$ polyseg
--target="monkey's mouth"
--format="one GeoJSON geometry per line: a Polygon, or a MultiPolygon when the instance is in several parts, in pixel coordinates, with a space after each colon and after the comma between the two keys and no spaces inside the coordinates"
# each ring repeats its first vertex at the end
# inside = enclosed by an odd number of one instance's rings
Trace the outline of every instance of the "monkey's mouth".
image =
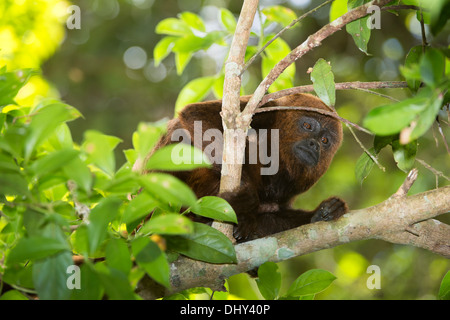
{"type": "Polygon", "coordinates": [[[317,165],[319,158],[319,153],[305,146],[301,145],[297,145],[295,149],[295,153],[296,155],[300,160],[308,165],[313,166],[317,165]]]}

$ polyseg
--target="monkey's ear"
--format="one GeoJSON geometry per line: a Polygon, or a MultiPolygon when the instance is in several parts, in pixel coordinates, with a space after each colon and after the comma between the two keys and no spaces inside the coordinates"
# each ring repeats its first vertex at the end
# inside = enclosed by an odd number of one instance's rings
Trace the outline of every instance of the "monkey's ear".
{"type": "Polygon", "coordinates": [[[211,101],[187,105],[186,107],[179,112],[179,119],[182,124],[183,128],[188,129],[193,128],[194,121],[200,121],[202,125],[202,130],[204,131],[213,128],[222,129],[222,123],[220,115],[221,107],[221,101],[217,101],[211,101]]]}
{"type": "Polygon", "coordinates": [[[273,128],[275,122],[277,111],[269,111],[271,112],[266,112],[258,113],[254,114],[252,119],[251,126],[254,129],[266,129],[273,128]]]}

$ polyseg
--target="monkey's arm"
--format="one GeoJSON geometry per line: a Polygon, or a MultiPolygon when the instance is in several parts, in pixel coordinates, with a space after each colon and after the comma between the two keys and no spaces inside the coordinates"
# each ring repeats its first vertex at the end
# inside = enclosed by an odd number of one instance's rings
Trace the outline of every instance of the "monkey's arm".
{"type": "Polygon", "coordinates": [[[237,241],[245,241],[263,237],[276,233],[314,222],[334,220],[340,217],[348,211],[347,204],[342,200],[336,197],[332,197],[324,201],[313,211],[295,210],[288,207],[282,207],[277,211],[264,211],[264,208],[260,207],[260,210],[252,215],[247,215],[235,229],[234,232],[237,241]]]}

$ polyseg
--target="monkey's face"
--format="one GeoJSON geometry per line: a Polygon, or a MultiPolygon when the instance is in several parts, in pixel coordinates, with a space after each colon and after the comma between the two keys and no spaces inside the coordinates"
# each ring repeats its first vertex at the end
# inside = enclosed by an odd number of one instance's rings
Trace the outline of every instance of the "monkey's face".
{"type": "Polygon", "coordinates": [[[324,123],[324,121],[317,121],[321,118],[306,116],[302,116],[298,121],[298,129],[301,139],[293,143],[293,152],[300,162],[311,167],[318,165],[319,160],[324,161],[322,158],[332,157],[335,154],[329,154],[334,150],[330,150],[336,142],[337,135],[336,128],[333,126],[328,125],[328,121],[324,123]],[[323,125],[322,123],[327,124],[327,126],[323,125]]]}
{"type": "Polygon", "coordinates": [[[342,139],[342,127],[339,121],[332,117],[312,112],[293,112],[284,112],[282,121],[277,121],[280,129],[280,157],[288,171],[290,176],[303,185],[302,189],[306,190],[310,187],[325,173],[341,143],[342,139]]]}

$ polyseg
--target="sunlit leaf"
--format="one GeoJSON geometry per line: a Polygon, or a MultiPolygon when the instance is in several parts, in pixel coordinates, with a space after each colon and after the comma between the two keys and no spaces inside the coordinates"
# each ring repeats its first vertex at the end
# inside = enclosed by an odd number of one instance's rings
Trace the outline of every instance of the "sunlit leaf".
{"type": "Polygon", "coordinates": [[[197,14],[190,12],[185,11],[187,12],[183,12],[179,15],[182,21],[184,21],[188,26],[192,28],[200,31],[205,32],[205,26],[203,20],[197,14]]]}
{"type": "Polygon", "coordinates": [[[197,200],[195,195],[191,189],[185,183],[171,175],[167,174],[159,173],[151,173],[141,177],[141,183],[145,191],[149,192],[151,194],[156,198],[166,203],[170,203],[175,205],[179,204],[184,206],[191,207],[195,206],[197,200]]]}
{"type": "Polygon", "coordinates": [[[269,21],[278,23],[285,27],[291,23],[291,22],[297,18],[296,14],[295,13],[292,9],[282,6],[278,5],[273,6],[265,7],[262,11],[262,13],[266,16],[269,21]]]}
{"type": "Polygon", "coordinates": [[[189,26],[185,21],[177,19],[178,18],[168,18],[159,22],[156,27],[155,32],[159,34],[164,34],[176,36],[182,36],[190,34],[192,34],[192,32],[189,26]]]}
{"type": "Polygon", "coordinates": [[[237,223],[237,219],[236,214],[230,204],[223,199],[218,197],[210,196],[205,196],[198,200],[198,205],[194,208],[192,210],[195,214],[206,217],[216,220],[221,221],[226,221],[230,222],[237,223]]]}
{"type": "Polygon", "coordinates": [[[175,114],[188,104],[196,102],[200,102],[203,98],[204,99],[211,89],[215,81],[215,77],[202,77],[193,80],[186,84],[181,91],[178,96],[175,107],[175,114]]]}
{"type": "Polygon", "coordinates": [[[143,225],[139,230],[139,234],[145,235],[148,234],[157,234],[172,235],[187,234],[193,232],[193,226],[192,221],[185,217],[179,214],[162,214],[152,218],[143,225]]]}
{"type": "Polygon", "coordinates": [[[175,143],[159,149],[151,156],[146,165],[146,168],[150,170],[179,171],[191,170],[197,168],[206,167],[210,167],[210,162],[207,156],[199,149],[184,143],[175,143]]]}
{"type": "Polygon", "coordinates": [[[219,15],[219,19],[221,23],[229,33],[234,34],[236,27],[237,24],[236,19],[234,16],[228,9],[224,8],[220,8],[219,15]]]}
{"type": "Polygon", "coordinates": [[[170,54],[175,43],[178,38],[179,37],[168,36],[163,38],[155,45],[153,53],[154,62],[155,66],[158,66],[161,62],[165,58],[170,54]]]}

